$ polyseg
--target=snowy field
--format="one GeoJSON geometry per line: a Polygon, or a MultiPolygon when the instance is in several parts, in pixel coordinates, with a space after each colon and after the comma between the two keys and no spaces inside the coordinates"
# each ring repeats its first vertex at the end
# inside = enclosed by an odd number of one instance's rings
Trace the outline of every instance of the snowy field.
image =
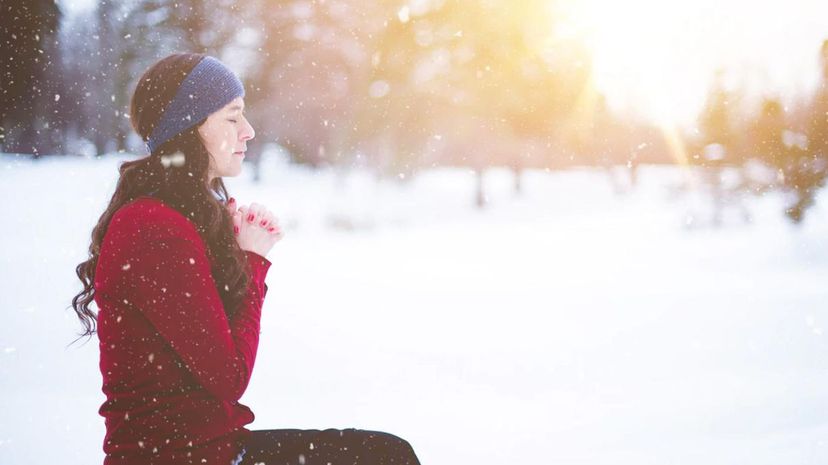
{"type": "MultiPolygon", "coordinates": [[[[781,213],[783,199],[777,194],[744,199],[753,222],[746,224],[729,212],[721,229],[706,226],[707,205],[702,194],[674,195],[687,173],[679,168],[642,167],[637,190],[617,196],[603,171],[526,172],[522,197],[513,196],[511,173],[492,169],[485,176],[490,205],[481,211],[472,207],[474,177],[467,170],[435,170],[416,176],[407,183],[377,182],[366,172],[312,172],[269,157],[263,164],[263,184],[253,184],[250,170],[227,182],[239,203],[262,202],[281,218],[287,235],[268,256],[271,262],[256,371],[242,401],[257,414],[249,429],[351,427],[387,431],[408,439],[424,465],[602,464],[797,465],[828,463],[828,197],[824,191],[800,228],[791,227],[781,213]]],[[[120,159],[31,161],[7,156],[0,158],[3,323],[0,327],[0,465],[101,463],[104,422],[96,412],[103,400],[96,339],[68,346],[81,327],[68,304],[81,287],[73,268],[86,257],[91,230],[114,188],[120,159]]]]}

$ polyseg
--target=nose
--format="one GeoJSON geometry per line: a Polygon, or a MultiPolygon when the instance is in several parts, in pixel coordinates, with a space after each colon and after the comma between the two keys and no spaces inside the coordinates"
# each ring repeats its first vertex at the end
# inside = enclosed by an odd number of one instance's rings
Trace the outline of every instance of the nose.
{"type": "Polygon", "coordinates": [[[246,117],[243,117],[244,125],[242,130],[240,133],[240,141],[244,141],[252,139],[255,137],[255,131],[252,126],[249,122],[246,117]]]}

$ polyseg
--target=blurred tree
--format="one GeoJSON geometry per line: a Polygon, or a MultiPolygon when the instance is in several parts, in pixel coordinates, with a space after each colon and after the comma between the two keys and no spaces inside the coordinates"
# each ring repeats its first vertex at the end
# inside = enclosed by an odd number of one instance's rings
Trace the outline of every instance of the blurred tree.
{"type": "Polygon", "coordinates": [[[184,2],[168,0],[143,0],[128,2],[101,0],[90,13],[81,13],[68,24],[64,39],[64,52],[66,56],[63,74],[67,96],[62,114],[71,116],[66,123],[73,138],[85,138],[93,143],[98,154],[133,149],[143,153],[144,148],[134,133],[128,120],[129,100],[137,80],[146,68],[167,54],[182,51],[201,52],[220,56],[236,32],[236,24],[225,19],[236,7],[228,1],[213,3],[207,8],[196,2],[184,2]],[[130,147],[129,137],[137,142],[130,147]]]}
{"type": "Polygon", "coordinates": [[[708,165],[719,165],[728,160],[732,161],[734,154],[735,141],[733,129],[734,124],[732,107],[733,95],[725,87],[723,81],[723,70],[717,70],[713,82],[699,120],[699,129],[701,133],[704,147],[716,143],[720,148],[715,156],[703,157],[702,162],[708,165]]]}
{"type": "MultiPolygon", "coordinates": [[[[517,3],[498,0],[472,2],[449,1],[389,7],[389,15],[371,43],[371,73],[360,101],[353,137],[370,141],[379,164],[387,173],[405,178],[418,167],[455,164],[468,166],[478,171],[494,165],[508,166],[516,172],[516,190],[520,187],[519,172],[528,164],[543,165],[538,147],[549,147],[564,118],[570,116],[589,83],[588,56],[578,54],[576,44],[553,40],[555,22],[553,2],[534,0],[517,3]]],[[[485,197],[478,184],[474,202],[479,205],[485,197]]]]}
{"type": "MultiPolygon", "coordinates": [[[[427,88],[427,82],[448,71],[448,49],[441,49],[442,45],[452,40],[445,36],[451,34],[447,24],[435,38],[437,24],[426,18],[412,20],[409,6],[400,7],[395,2],[385,2],[375,21],[375,32],[367,44],[370,57],[367,74],[360,83],[356,96],[358,104],[354,118],[352,139],[359,142],[379,174],[409,178],[434,129],[428,118],[437,117],[438,110],[450,113],[454,110],[442,101],[450,91],[448,87],[427,88]]],[[[435,16],[434,12],[427,10],[413,12],[425,16],[435,16]]]]}
{"type": "Polygon", "coordinates": [[[824,184],[825,174],[825,164],[819,153],[804,145],[804,138],[798,138],[796,133],[788,128],[785,119],[785,115],[781,104],[776,99],[767,99],[763,105],[762,112],[756,122],[753,138],[756,144],[756,155],[758,159],[774,169],[777,174],[775,187],[790,194],[791,199],[784,213],[796,224],[801,222],[807,209],[813,204],[815,192],[824,184]]]}
{"type": "Polygon", "coordinates": [[[819,158],[825,159],[828,158],[828,39],[822,42],[820,53],[820,61],[822,69],[822,75],[814,100],[811,113],[812,115],[808,131],[808,149],[816,153],[819,158]]]}
{"type": "MultiPolygon", "coordinates": [[[[701,144],[699,161],[701,165],[701,180],[709,192],[713,209],[711,222],[714,227],[721,226],[725,208],[730,201],[738,198],[738,193],[729,191],[723,184],[724,167],[738,162],[736,152],[738,144],[734,130],[734,100],[735,94],[726,89],[724,82],[724,71],[720,69],[716,72],[704,106],[699,119],[699,127],[701,144]]],[[[742,202],[738,201],[740,208],[742,202]]]]}
{"type": "Polygon", "coordinates": [[[787,148],[784,142],[784,134],[786,127],[784,109],[778,99],[766,98],[763,102],[759,115],[750,134],[753,145],[753,153],[761,160],[770,166],[778,169],[784,165],[784,160],[787,155],[787,148]]]}
{"type": "Polygon", "coordinates": [[[109,103],[98,101],[94,103],[101,109],[96,115],[100,119],[95,139],[100,153],[106,150],[122,151],[127,149],[126,138],[131,132],[131,127],[127,119],[131,94],[141,73],[154,62],[171,53],[183,51],[221,56],[235,32],[236,23],[227,20],[237,8],[234,4],[226,1],[212,2],[208,5],[198,2],[174,0],[142,0],[134,2],[114,2],[110,0],[102,0],[98,6],[99,43],[101,74],[107,78],[103,84],[107,90],[98,94],[110,98],[109,103]],[[106,146],[109,140],[114,140],[114,146],[106,146]]]}
{"type": "Polygon", "coordinates": [[[145,1],[141,14],[145,19],[148,12],[159,12],[159,8],[163,8],[165,14],[162,24],[171,31],[175,31],[177,49],[195,53],[204,53],[214,55],[221,55],[225,48],[231,44],[239,29],[241,14],[245,8],[240,8],[240,3],[233,0],[216,0],[209,2],[195,1],[167,0],[161,1],[145,1]]]}
{"type": "Polygon", "coordinates": [[[375,7],[371,4],[360,4],[355,1],[334,0],[322,2],[305,1],[279,3],[261,0],[246,4],[243,21],[255,35],[254,59],[247,80],[253,116],[258,122],[257,130],[260,143],[250,146],[254,151],[265,142],[276,141],[290,152],[294,160],[315,166],[331,163],[349,163],[354,150],[348,136],[354,103],[355,86],[366,65],[366,54],[361,44],[370,32],[368,24],[375,7]]]}
{"type": "Polygon", "coordinates": [[[751,135],[756,157],[777,172],[776,187],[791,195],[785,213],[794,224],[803,222],[807,209],[813,205],[816,192],[824,185],[828,169],[828,39],[821,46],[822,79],[811,104],[807,134],[798,134],[789,127],[783,107],[777,99],[765,99],[760,114],[756,119],[751,135]]]}
{"type": "Polygon", "coordinates": [[[816,192],[824,186],[828,170],[828,40],[824,40],[820,49],[821,79],[813,100],[811,112],[811,119],[805,134],[806,144],[797,143],[795,135],[792,139],[784,162],[780,165],[784,178],[784,184],[787,190],[793,193],[793,200],[785,211],[794,223],[799,223],[804,219],[805,211],[814,204],[816,192]]]}
{"type": "Polygon", "coordinates": [[[3,2],[0,6],[0,82],[0,147],[6,152],[32,153],[36,157],[43,154],[59,151],[62,145],[62,131],[61,120],[57,117],[56,104],[60,98],[61,84],[59,79],[60,51],[58,40],[58,29],[63,14],[54,0],[33,0],[26,2],[3,2]]]}

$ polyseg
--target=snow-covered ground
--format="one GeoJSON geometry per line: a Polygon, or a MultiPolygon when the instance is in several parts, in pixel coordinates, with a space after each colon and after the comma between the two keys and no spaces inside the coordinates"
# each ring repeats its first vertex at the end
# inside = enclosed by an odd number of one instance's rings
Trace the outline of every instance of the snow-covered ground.
{"type": "MultiPolygon", "coordinates": [[[[381,182],[358,170],[346,175],[293,167],[272,156],[263,163],[263,184],[252,184],[250,172],[226,181],[240,203],[260,202],[274,211],[286,227],[286,238],[273,249],[256,371],[243,401],[257,414],[249,429],[354,427],[392,432],[410,441],[424,465],[598,464],[799,465],[828,463],[828,197],[823,193],[800,229],[790,226],[781,214],[782,198],[776,194],[744,200],[754,222],[743,225],[728,215],[723,229],[705,227],[705,203],[700,195],[673,195],[686,172],[678,168],[643,167],[637,190],[616,196],[602,171],[526,172],[522,197],[513,196],[511,173],[492,169],[485,178],[490,204],[482,211],[472,207],[474,176],[465,170],[433,170],[403,183],[381,182]]],[[[0,332],[0,465],[101,463],[104,425],[97,412],[101,402],[97,339],[68,346],[81,328],[69,304],[80,285],[73,268],[86,257],[91,229],[112,192],[120,159],[31,161],[6,156],[0,162],[3,323],[0,332]]]]}

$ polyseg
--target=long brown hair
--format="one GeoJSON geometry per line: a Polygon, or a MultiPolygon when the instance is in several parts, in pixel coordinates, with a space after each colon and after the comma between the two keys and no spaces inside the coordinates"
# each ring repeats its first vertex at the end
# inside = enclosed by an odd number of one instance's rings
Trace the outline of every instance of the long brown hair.
{"type": "MultiPolygon", "coordinates": [[[[91,336],[96,333],[97,315],[89,307],[95,296],[94,280],[101,244],[112,216],[123,205],[143,195],[151,195],[178,211],[193,222],[205,243],[211,262],[213,276],[228,318],[234,313],[243,299],[249,279],[246,256],[236,242],[231,216],[222,202],[228,200],[228,193],[221,177],[215,177],[208,187],[209,153],[203,144],[197,130],[204,120],[167,141],[146,157],[122,163],[119,168],[120,176],[113,196],[92,232],[88,259],[76,266],[76,273],[85,288],[72,299],[72,306],[86,331],[78,337],[91,336]]],[[[130,115],[132,127],[146,141],[165,108],[169,105],[182,81],[204,56],[204,54],[172,54],[162,59],[146,70],[138,82],[131,100],[130,115]]]]}

